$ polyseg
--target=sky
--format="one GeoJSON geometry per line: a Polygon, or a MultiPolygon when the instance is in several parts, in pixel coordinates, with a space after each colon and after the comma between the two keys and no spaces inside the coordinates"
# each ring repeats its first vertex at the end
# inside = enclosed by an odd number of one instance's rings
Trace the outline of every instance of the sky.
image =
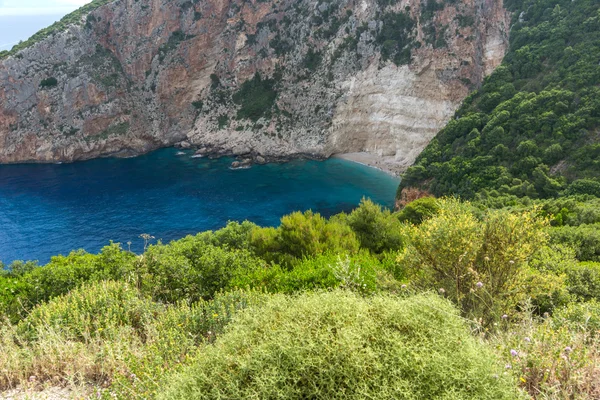
{"type": "Polygon", "coordinates": [[[0,51],[9,49],[20,41],[28,39],[32,35],[41,29],[48,26],[57,21],[65,15],[90,2],[92,0],[0,0],[0,51]]]}
{"type": "Polygon", "coordinates": [[[0,16],[36,15],[51,15],[66,14],[90,2],[90,0],[0,0],[0,16]]]}

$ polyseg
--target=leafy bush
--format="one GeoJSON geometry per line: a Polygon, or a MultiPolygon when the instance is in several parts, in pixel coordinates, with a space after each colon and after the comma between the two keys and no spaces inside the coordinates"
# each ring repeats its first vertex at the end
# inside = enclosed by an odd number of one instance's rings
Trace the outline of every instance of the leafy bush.
{"type": "Polygon", "coordinates": [[[584,262],[570,268],[566,271],[567,277],[567,284],[569,292],[582,301],[586,301],[595,300],[600,301],[600,263],[584,262]]]}
{"type": "Polygon", "coordinates": [[[359,242],[351,228],[340,220],[332,218],[329,222],[319,214],[307,210],[305,213],[297,212],[282,217],[280,226],[276,228],[259,228],[252,231],[250,237],[251,248],[258,256],[287,265],[293,264],[299,259],[328,252],[341,253],[356,253],[359,248],[359,242]]]}
{"type": "Polygon", "coordinates": [[[358,208],[353,211],[347,218],[347,222],[352,229],[356,234],[360,243],[361,248],[365,248],[375,253],[380,253],[393,250],[400,250],[403,246],[405,240],[403,236],[403,230],[402,226],[389,210],[382,210],[381,206],[377,205],[370,200],[363,199],[358,208]]]}
{"type": "Polygon", "coordinates": [[[352,399],[374,398],[383,399],[414,398],[475,399],[514,399],[519,397],[510,379],[499,373],[498,366],[492,354],[471,336],[455,310],[445,301],[430,294],[403,299],[382,295],[367,299],[348,292],[337,291],[330,293],[305,294],[297,297],[276,296],[262,308],[241,314],[214,345],[205,346],[192,366],[170,378],[158,399],[271,398],[299,399],[303,398],[352,399]]]}
{"type": "Polygon", "coordinates": [[[245,273],[241,273],[234,277],[231,283],[231,287],[252,288],[261,288],[273,293],[293,294],[300,291],[343,287],[357,290],[364,293],[369,293],[379,290],[383,283],[389,284],[393,280],[378,259],[366,252],[362,252],[351,257],[332,253],[306,258],[295,264],[288,270],[276,265],[270,265],[245,273]]]}
{"type": "Polygon", "coordinates": [[[58,82],[56,78],[52,77],[45,79],[40,82],[40,86],[42,89],[47,88],[49,88],[57,86],[58,82]]]}
{"type": "Polygon", "coordinates": [[[424,220],[436,214],[439,210],[439,205],[436,199],[432,197],[423,197],[407,204],[397,215],[400,222],[408,222],[416,225],[420,224],[424,220]]]}
{"type": "Polygon", "coordinates": [[[231,279],[241,271],[245,273],[264,266],[265,262],[255,257],[249,252],[245,250],[231,250],[213,246],[205,243],[201,235],[197,236],[190,236],[166,245],[161,244],[150,246],[144,255],[142,262],[144,273],[142,280],[142,290],[153,298],[158,300],[172,303],[182,300],[194,302],[203,299],[207,300],[213,297],[215,293],[228,287],[231,279]]]}
{"type": "Polygon", "coordinates": [[[576,250],[577,258],[581,261],[600,261],[600,223],[595,224],[572,226],[565,226],[554,228],[550,231],[551,238],[553,242],[567,244],[576,250]]]}
{"type": "Polygon", "coordinates": [[[10,292],[4,291],[5,297],[0,300],[0,310],[3,306],[8,310],[13,310],[7,315],[14,320],[35,305],[66,293],[88,281],[97,281],[110,279],[119,280],[128,278],[132,272],[134,265],[135,255],[122,250],[119,244],[113,244],[104,247],[98,255],[89,254],[81,250],[72,252],[67,256],[54,256],[46,266],[33,268],[28,267],[23,270],[18,267],[13,274],[10,292]]]}
{"type": "Polygon", "coordinates": [[[543,222],[537,219],[530,213],[514,214],[504,211],[490,211],[483,221],[477,220],[469,203],[461,203],[455,200],[445,200],[440,203],[441,207],[439,213],[412,230],[408,247],[400,257],[399,262],[404,263],[415,286],[424,289],[439,290],[458,305],[465,315],[474,318],[488,326],[517,303],[516,290],[523,267],[532,255],[545,244],[546,236],[542,230],[543,222]]]}
{"type": "Polygon", "coordinates": [[[116,335],[119,330],[124,328],[129,329],[141,337],[153,314],[161,309],[151,301],[139,297],[136,289],[123,282],[104,281],[99,283],[89,284],[73,290],[69,293],[34,308],[28,316],[18,324],[19,335],[30,340],[36,339],[39,335],[49,328],[55,332],[60,331],[61,336],[71,339],[80,340],[86,340],[98,336],[108,339],[116,335]]]}

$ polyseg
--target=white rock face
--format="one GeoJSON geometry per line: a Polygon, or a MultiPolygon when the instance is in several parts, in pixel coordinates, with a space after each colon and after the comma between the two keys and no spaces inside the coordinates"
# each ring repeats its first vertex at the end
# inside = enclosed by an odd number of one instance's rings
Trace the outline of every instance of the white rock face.
{"type": "Polygon", "coordinates": [[[338,105],[331,130],[331,143],[336,152],[368,152],[378,155],[388,164],[392,164],[397,168],[402,169],[411,165],[422,150],[451,117],[460,103],[430,68],[418,75],[407,66],[397,66],[390,64],[378,71],[375,65],[361,72],[345,83],[348,87],[347,95],[338,105]]]}

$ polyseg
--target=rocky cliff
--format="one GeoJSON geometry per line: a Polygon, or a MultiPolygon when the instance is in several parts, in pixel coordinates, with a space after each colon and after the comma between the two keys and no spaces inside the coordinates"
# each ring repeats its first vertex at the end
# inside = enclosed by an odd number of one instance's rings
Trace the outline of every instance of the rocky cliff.
{"type": "Polygon", "coordinates": [[[427,143],[449,119],[470,90],[474,88],[501,62],[508,43],[509,15],[499,0],[144,0],[118,0],[95,9],[78,22],[0,60],[0,162],[45,161],[71,161],[116,154],[128,155],[178,143],[205,148],[205,152],[273,158],[303,155],[326,157],[334,153],[366,151],[379,156],[390,168],[400,170],[411,164],[427,143]]]}

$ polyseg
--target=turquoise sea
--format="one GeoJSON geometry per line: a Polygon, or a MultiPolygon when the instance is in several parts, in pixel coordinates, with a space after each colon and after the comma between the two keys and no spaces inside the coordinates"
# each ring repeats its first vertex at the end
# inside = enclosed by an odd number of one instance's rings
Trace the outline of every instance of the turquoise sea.
{"type": "Polygon", "coordinates": [[[231,220],[239,221],[248,220],[264,226],[277,226],[281,216],[296,210],[312,210],[327,216],[354,208],[363,196],[391,208],[399,180],[376,169],[340,159],[322,161],[298,160],[283,164],[255,165],[248,169],[229,170],[232,159],[192,158],[193,152],[178,155],[176,149],[163,149],[138,157],[125,159],[107,158],[69,164],[36,164],[0,165],[0,260],[6,264],[16,260],[37,260],[45,264],[52,255],[67,254],[70,250],[82,248],[95,253],[111,241],[123,243],[132,242],[131,249],[139,253],[144,245],[139,234],[147,233],[166,242],[200,231],[218,229],[231,220]]]}

